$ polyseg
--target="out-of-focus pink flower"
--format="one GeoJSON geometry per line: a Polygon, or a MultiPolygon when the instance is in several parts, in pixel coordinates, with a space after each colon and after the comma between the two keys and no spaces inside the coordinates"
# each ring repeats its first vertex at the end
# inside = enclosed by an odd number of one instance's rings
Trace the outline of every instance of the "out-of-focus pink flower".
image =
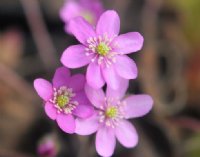
{"type": "Polygon", "coordinates": [[[104,9],[103,8],[102,1],[100,0],[66,0],[64,5],[63,6],[60,10],[60,17],[63,21],[65,24],[65,30],[67,33],[71,33],[71,32],[68,26],[69,21],[75,17],[81,16],[82,17],[90,23],[90,24],[95,25],[96,25],[97,21],[102,13],[103,13],[104,9]]]}
{"type": "Polygon", "coordinates": [[[41,157],[56,157],[57,153],[57,147],[56,143],[52,137],[48,137],[48,136],[43,139],[42,140],[38,145],[37,150],[38,155],[41,157]]]}
{"type": "Polygon", "coordinates": [[[128,86],[128,82],[121,82],[119,90],[115,91],[108,87],[105,95],[102,89],[94,89],[87,85],[85,88],[86,94],[91,102],[96,108],[95,114],[91,117],[87,119],[76,119],[77,128],[75,132],[80,135],[89,135],[97,131],[96,138],[96,149],[99,155],[108,157],[113,154],[116,143],[116,138],[124,146],[128,148],[135,147],[138,142],[138,135],[134,127],[127,119],[140,117],[145,115],[151,110],[153,103],[152,98],[148,95],[143,94],[139,95],[131,95],[124,98],[125,92],[128,86]]]}
{"type": "Polygon", "coordinates": [[[72,19],[69,24],[70,29],[73,35],[78,39],[81,44],[68,47],[64,52],[61,58],[61,62],[68,68],[78,68],[89,64],[86,75],[86,79],[88,84],[94,88],[98,89],[102,87],[106,82],[108,86],[114,89],[117,89],[121,80],[124,79],[135,79],[137,76],[137,68],[135,62],[126,55],[137,51],[141,49],[143,44],[143,37],[137,32],[132,32],[124,34],[118,36],[120,28],[120,20],[118,14],[114,11],[110,10],[103,13],[97,23],[96,29],[86,21],[83,18],[79,17],[72,19]]]}
{"type": "Polygon", "coordinates": [[[76,116],[82,118],[86,118],[90,117],[93,113],[93,108],[90,103],[86,96],[84,91],[85,79],[84,75],[78,74],[71,76],[70,77],[70,72],[67,68],[63,67],[59,67],[56,71],[52,81],[52,84],[46,80],[40,78],[35,80],[34,83],[34,87],[38,94],[44,101],[45,105],[44,108],[47,115],[47,116],[53,120],[56,120],[58,125],[64,132],[72,134],[75,130],[75,121],[74,116],[76,116]]]}

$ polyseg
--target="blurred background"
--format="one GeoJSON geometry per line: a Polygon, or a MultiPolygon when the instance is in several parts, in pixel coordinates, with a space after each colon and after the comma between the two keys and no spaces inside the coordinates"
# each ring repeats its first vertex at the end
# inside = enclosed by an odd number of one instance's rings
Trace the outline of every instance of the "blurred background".
{"type": "MultiPolygon", "coordinates": [[[[138,146],[132,149],[127,149],[118,144],[113,156],[120,157],[200,157],[200,43],[200,0],[100,0],[105,9],[114,9],[118,11],[121,19],[121,33],[136,31],[140,32],[145,38],[145,42],[142,51],[130,55],[136,62],[139,68],[139,77],[135,80],[130,81],[129,93],[147,93],[151,95],[155,101],[153,111],[145,117],[132,120],[138,131],[140,138],[138,146]]],[[[33,80],[38,77],[42,77],[51,80],[55,68],[61,65],[59,59],[63,51],[67,46],[78,43],[75,38],[65,33],[63,21],[59,18],[59,10],[64,5],[64,0],[1,0],[0,3],[0,157],[39,157],[38,150],[44,148],[43,154],[39,153],[41,157],[95,157],[99,155],[95,152],[94,141],[94,136],[86,137],[75,135],[68,135],[63,133],[54,122],[48,119],[43,110],[42,102],[33,89],[33,80]]],[[[84,69],[76,69],[73,73],[84,71],[84,69]]]]}

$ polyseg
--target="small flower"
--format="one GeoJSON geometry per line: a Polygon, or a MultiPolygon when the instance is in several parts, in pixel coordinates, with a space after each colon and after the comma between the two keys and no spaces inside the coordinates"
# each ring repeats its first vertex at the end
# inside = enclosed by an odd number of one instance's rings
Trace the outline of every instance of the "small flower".
{"type": "Polygon", "coordinates": [[[70,76],[70,72],[67,68],[63,67],[61,67],[56,70],[52,82],[52,84],[46,80],[40,78],[35,80],[34,83],[34,87],[38,94],[44,101],[45,105],[44,108],[47,115],[47,116],[53,120],[56,120],[59,126],[64,132],[69,133],[74,133],[75,129],[75,121],[74,116],[76,116],[82,118],[86,118],[90,117],[93,113],[93,108],[87,98],[84,91],[85,79],[84,75],[79,74],[75,74],[77,75],[70,76]]]}
{"type": "Polygon", "coordinates": [[[79,1],[71,0],[66,0],[66,1],[63,7],[61,8],[60,13],[60,17],[63,21],[65,24],[65,31],[69,33],[71,33],[71,32],[68,26],[69,21],[75,17],[81,16],[82,17],[90,23],[90,24],[95,25],[96,25],[97,21],[102,13],[103,13],[104,9],[103,10],[102,2],[99,0],[77,0],[79,1]]]}
{"type": "Polygon", "coordinates": [[[143,94],[139,95],[131,95],[125,98],[124,97],[125,92],[128,86],[128,81],[119,83],[121,84],[119,90],[112,90],[111,88],[107,88],[106,95],[104,93],[102,89],[94,89],[87,85],[85,88],[86,94],[91,102],[96,108],[95,114],[91,117],[85,120],[81,119],[76,119],[77,128],[75,132],[80,135],[89,135],[97,131],[96,138],[96,149],[99,155],[104,156],[110,156],[113,154],[116,143],[116,138],[124,146],[128,148],[135,147],[138,142],[138,136],[134,126],[130,123],[127,119],[140,117],[145,115],[151,110],[153,102],[152,98],[148,95],[143,94]]]}
{"type": "Polygon", "coordinates": [[[137,76],[137,68],[135,62],[125,55],[140,50],[143,44],[143,37],[137,32],[132,32],[124,34],[118,36],[120,28],[120,20],[118,14],[114,11],[109,10],[103,13],[99,19],[97,23],[96,30],[86,21],[83,18],[79,17],[72,19],[69,24],[70,29],[73,35],[78,39],[81,44],[68,47],[64,52],[61,58],[61,62],[68,68],[78,68],[89,64],[86,74],[86,79],[88,84],[92,87],[97,89],[102,87],[106,82],[109,87],[116,89],[119,87],[119,83],[121,79],[135,79],[137,76]]]}

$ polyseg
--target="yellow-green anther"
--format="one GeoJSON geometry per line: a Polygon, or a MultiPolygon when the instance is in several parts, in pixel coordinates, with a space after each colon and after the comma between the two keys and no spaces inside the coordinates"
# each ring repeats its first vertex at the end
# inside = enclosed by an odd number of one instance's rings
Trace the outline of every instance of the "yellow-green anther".
{"type": "Polygon", "coordinates": [[[100,55],[105,56],[110,50],[110,49],[105,43],[101,42],[101,44],[100,42],[96,49],[97,53],[100,55]]]}
{"type": "Polygon", "coordinates": [[[109,107],[106,111],[106,116],[110,118],[114,118],[116,116],[118,111],[116,107],[109,107]]]}
{"type": "Polygon", "coordinates": [[[57,101],[56,101],[59,107],[62,108],[66,106],[69,102],[69,97],[65,95],[60,95],[57,97],[57,101]]]}

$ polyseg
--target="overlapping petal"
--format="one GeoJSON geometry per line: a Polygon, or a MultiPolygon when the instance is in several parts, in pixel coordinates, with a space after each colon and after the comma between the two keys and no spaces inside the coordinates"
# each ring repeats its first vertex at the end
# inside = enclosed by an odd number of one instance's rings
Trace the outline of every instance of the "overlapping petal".
{"type": "Polygon", "coordinates": [[[116,98],[119,100],[120,100],[124,97],[126,92],[128,88],[129,82],[129,80],[124,79],[120,79],[119,85],[118,89],[115,90],[111,88],[108,86],[106,90],[106,95],[107,97],[116,98]]]}
{"type": "Polygon", "coordinates": [[[101,88],[105,83],[105,82],[102,75],[100,66],[95,62],[94,63],[90,63],[87,69],[86,77],[87,81],[88,84],[92,87],[96,89],[101,88]]]}
{"type": "Polygon", "coordinates": [[[70,20],[69,24],[69,28],[72,33],[77,39],[79,42],[85,45],[87,45],[87,40],[91,37],[95,37],[96,35],[96,33],[93,26],[88,23],[84,18],[80,17],[76,17],[71,20],[70,20]]]}
{"type": "Polygon", "coordinates": [[[92,114],[94,115],[86,119],[77,118],[75,122],[76,122],[76,128],[75,133],[79,134],[80,135],[88,135],[92,134],[96,132],[99,126],[99,119],[96,113],[94,114],[92,114]]]}
{"type": "Polygon", "coordinates": [[[85,83],[86,81],[84,75],[80,74],[76,74],[72,76],[69,81],[68,86],[68,87],[73,89],[74,92],[78,92],[79,91],[84,90],[85,83]]]}
{"type": "Polygon", "coordinates": [[[71,134],[75,132],[75,121],[74,117],[70,114],[59,114],[57,117],[56,122],[57,120],[58,125],[61,129],[62,130],[67,133],[71,134]]]}
{"type": "Polygon", "coordinates": [[[93,105],[98,108],[104,104],[104,101],[105,95],[102,89],[95,89],[90,86],[87,84],[85,86],[85,91],[88,98],[92,104],[93,105]]]}
{"type": "Polygon", "coordinates": [[[115,90],[119,88],[120,80],[122,79],[116,72],[114,68],[114,66],[109,66],[111,67],[106,67],[102,69],[103,76],[105,80],[105,81],[109,87],[115,90]]]}
{"type": "Polygon", "coordinates": [[[53,82],[53,86],[57,88],[59,88],[61,86],[65,86],[63,85],[67,86],[69,84],[70,72],[68,68],[64,67],[61,67],[57,68],[57,69],[54,75],[52,82],[53,82]]]}

